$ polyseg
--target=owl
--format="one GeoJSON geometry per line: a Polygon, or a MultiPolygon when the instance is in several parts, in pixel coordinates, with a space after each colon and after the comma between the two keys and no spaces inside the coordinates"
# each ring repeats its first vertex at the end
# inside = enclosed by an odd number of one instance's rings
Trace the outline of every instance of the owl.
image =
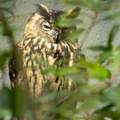
{"type": "MultiPolygon", "coordinates": [[[[61,27],[56,24],[61,15],[66,13],[60,10],[55,10],[49,9],[45,6],[41,4],[35,4],[36,10],[36,11],[28,20],[24,33],[24,39],[16,44],[9,62],[9,74],[11,82],[11,86],[13,87],[17,85],[19,85],[28,90],[32,96],[37,96],[51,92],[55,92],[66,89],[67,88],[69,89],[71,84],[71,80],[65,76],[50,76],[46,74],[45,75],[45,71],[50,69],[51,68],[55,70],[59,69],[65,66],[72,66],[74,63],[75,59],[80,57],[79,52],[80,50],[78,46],[76,40],[74,44],[72,43],[67,40],[67,36],[75,29],[77,28],[73,27],[61,27]],[[68,82],[68,86],[64,84],[65,80],[69,81],[68,82]]],[[[67,12],[66,17],[70,18],[71,17],[77,17],[79,14],[80,8],[76,8],[67,12]]]]}

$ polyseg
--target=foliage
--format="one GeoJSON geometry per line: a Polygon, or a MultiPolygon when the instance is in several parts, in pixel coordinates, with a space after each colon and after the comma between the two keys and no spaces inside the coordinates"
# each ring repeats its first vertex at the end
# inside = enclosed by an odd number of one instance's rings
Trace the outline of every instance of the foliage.
{"type": "MultiPolygon", "coordinates": [[[[115,49],[112,43],[119,28],[120,24],[115,24],[112,28],[109,34],[108,39],[106,46],[93,46],[89,48],[89,51],[96,52],[96,51],[100,53],[97,58],[96,61],[92,62],[79,59],[77,60],[76,64],[71,67],[66,67],[56,70],[52,68],[48,70],[45,74],[55,76],[66,76],[73,81],[72,86],[76,86],[69,91],[67,90],[56,93],[51,93],[33,99],[28,93],[24,91],[18,86],[11,90],[10,88],[3,86],[0,91],[0,119],[4,119],[4,120],[17,117],[26,116],[30,116],[35,119],[46,120],[53,120],[54,117],[56,117],[60,120],[105,120],[109,118],[111,120],[120,120],[120,102],[119,104],[120,96],[120,90],[119,85],[120,81],[115,87],[114,82],[114,77],[111,82],[111,76],[115,71],[119,71],[120,63],[120,48],[119,44],[115,49]],[[99,82],[97,87],[93,84],[86,84],[88,80],[94,79],[99,82]],[[36,118],[36,111],[41,110],[40,118],[36,118]]],[[[85,40],[89,34],[89,33],[94,26],[97,18],[100,13],[109,11],[111,6],[115,0],[104,0],[106,1],[98,0],[64,0],[65,3],[74,6],[85,8],[93,12],[93,16],[89,16],[92,21],[89,27],[89,31],[84,28],[80,28],[69,35],[68,38],[71,42],[72,41],[84,33],[85,37],[83,40],[85,40]]],[[[3,19],[0,18],[0,25],[2,22],[2,26],[0,26],[0,33],[3,35],[8,36],[10,42],[13,48],[14,44],[14,39],[12,31],[8,24],[4,19],[5,13],[4,15],[4,10],[9,10],[0,8],[2,10],[0,13],[3,17],[3,19]]],[[[66,18],[65,19],[58,21],[58,25],[64,27],[70,27],[76,25],[80,25],[84,23],[84,18],[78,18],[74,19],[66,18]]],[[[0,53],[0,69],[3,70],[5,63],[10,55],[10,51],[4,51],[0,53]]],[[[118,12],[105,16],[103,20],[114,20],[120,17],[120,13],[118,12]]],[[[0,3],[9,1],[11,0],[2,0],[0,3]]]]}

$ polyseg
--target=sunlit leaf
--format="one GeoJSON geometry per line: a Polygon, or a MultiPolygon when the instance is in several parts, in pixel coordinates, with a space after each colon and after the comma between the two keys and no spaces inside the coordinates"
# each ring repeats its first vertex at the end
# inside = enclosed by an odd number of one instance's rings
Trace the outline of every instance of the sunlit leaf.
{"type": "Polygon", "coordinates": [[[82,65],[87,67],[85,68],[88,68],[89,72],[88,70],[88,74],[89,74],[91,78],[95,78],[101,81],[107,81],[110,76],[110,74],[108,70],[104,67],[98,63],[94,63],[84,62],[80,64],[84,64],[82,65]]]}
{"type": "Polygon", "coordinates": [[[108,69],[107,71],[104,67],[96,66],[95,68],[91,68],[90,71],[90,76],[99,80],[106,81],[107,81],[110,75],[108,71],[108,69]]]}

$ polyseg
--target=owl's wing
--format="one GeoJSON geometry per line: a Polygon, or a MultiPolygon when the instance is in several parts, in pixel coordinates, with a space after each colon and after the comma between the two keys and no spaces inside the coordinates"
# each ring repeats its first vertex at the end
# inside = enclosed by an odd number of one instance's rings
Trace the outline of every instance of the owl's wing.
{"type": "Polygon", "coordinates": [[[22,54],[23,48],[21,44],[21,42],[20,42],[16,44],[13,50],[12,56],[10,57],[9,62],[9,75],[11,83],[11,87],[13,88],[17,82],[17,78],[18,74],[20,71],[22,67],[22,63],[23,65],[22,61],[22,57],[21,57],[23,53],[22,54]]]}

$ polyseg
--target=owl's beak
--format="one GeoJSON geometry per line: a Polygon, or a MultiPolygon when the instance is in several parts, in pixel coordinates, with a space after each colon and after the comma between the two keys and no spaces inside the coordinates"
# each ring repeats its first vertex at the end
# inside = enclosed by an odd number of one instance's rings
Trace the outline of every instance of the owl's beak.
{"type": "Polygon", "coordinates": [[[53,38],[55,43],[58,43],[59,41],[59,34],[57,33],[55,33],[53,38]]]}

